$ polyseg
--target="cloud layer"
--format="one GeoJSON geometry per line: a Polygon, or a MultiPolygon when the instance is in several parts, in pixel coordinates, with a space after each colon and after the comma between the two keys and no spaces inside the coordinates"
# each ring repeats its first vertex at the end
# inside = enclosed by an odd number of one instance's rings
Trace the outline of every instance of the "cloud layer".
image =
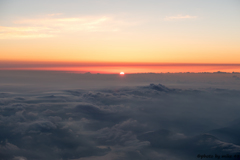
{"type": "Polygon", "coordinates": [[[6,160],[33,160],[42,159],[49,160],[70,159],[81,160],[104,159],[108,160],[119,159],[138,159],[143,160],[148,159],[157,160],[161,159],[180,160],[178,159],[191,160],[206,155],[224,155],[228,154],[234,156],[240,155],[240,142],[238,136],[240,132],[239,110],[239,101],[240,91],[236,90],[220,89],[213,88],[204,90],[169,88],[161,84],[156,83],[137,87],[124,87],[116,89],[86,90],[73,89],[63,90],[40,91],[37,93],[21,92],[23,93],[11,92],[0,92],[0,123],[1,127],[0,138],[0,158],[6,160]]]}

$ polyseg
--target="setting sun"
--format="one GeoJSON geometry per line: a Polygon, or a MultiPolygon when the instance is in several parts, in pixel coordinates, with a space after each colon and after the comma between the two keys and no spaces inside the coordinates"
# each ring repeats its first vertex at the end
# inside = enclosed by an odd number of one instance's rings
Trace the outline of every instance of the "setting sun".
{"type": "Polygon", "coordinates": [[[120,75],[124,75],[125,73],[124,72],[120,72],[120,75]]]}

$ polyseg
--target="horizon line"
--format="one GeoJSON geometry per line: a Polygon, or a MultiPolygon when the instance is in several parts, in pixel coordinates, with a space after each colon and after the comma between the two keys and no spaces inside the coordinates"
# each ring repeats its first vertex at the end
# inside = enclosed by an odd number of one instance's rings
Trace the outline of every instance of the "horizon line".
{"type": "MultiPolygon", "coordinates": [[[[0,67],[0,71],[29,71],[46,72],[58,72],[73,73],[89,75],[96,75],[100,74],[103,75],[108,74],[117,75],[120,73],[109,73],[87,72],[89,71],[85,72],[84,71],[82,72],[78,71],[56,70],[46,70],[36,69],[38,70],[32,69],[1,69],[0,67]]],[[[125,73],[124,75],[141,74],[240,74],[240,72],[236,72],[234,71],[230,72],[226,72],[219,70],[220,71],[212,72],[141,72],[129,73],[125,73]]]]}

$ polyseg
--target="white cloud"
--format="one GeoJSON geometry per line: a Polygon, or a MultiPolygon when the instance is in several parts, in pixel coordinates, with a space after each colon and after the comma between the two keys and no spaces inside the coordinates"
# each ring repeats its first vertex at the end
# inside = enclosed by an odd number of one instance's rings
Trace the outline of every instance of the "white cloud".
{"type": "Polygon", "coordinates": [[[55,13],[51,14],[48,14],[48,16],[59,16],[64,14],[62,13],[55,13]]]}
{"type": "Polygon", "coordinates": [[[54,36],[53,32],[50,28],[44,27],[8,27],[0,26],[0,39],[4,39],[27,38],[39,38],[52,37],[54,36]]]}
{"type": "Polygon", "coordinates": [[[175,16],[166,16],[164,20],[168,21],[175,20],[189,19],[196,19],[197,17],[197,16],[183,15],[179,15],[175,16]]]}
{"type": "Polygon", "coordinates": [[[107,16],[95,16],[73,17],[58,17],[62,14],[49,14],[43,18],[29,19],[23,19],[16,21],[10,26],[0,26],[0,39],[31,38],[40,38],[53,37],[57,36],[61,34],[73,33],[86,32],[114,32],[119,31],[121,27],[129,25],[130,23],[119,20],[114,19],[113,17],[107,16]]]}

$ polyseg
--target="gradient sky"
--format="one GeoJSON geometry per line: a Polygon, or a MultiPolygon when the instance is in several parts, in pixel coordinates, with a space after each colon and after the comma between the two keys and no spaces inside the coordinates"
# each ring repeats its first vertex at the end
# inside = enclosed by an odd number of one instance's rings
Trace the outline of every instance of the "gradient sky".
{"type": "Polygon", "coordinates": [[[234,0],[152,0],[87,0],[25,0],[0,0],[0,60],[5,61],[51,61],[84,62],[132,62],[165,63],[240,63],[240,0],[234,0]]]}

